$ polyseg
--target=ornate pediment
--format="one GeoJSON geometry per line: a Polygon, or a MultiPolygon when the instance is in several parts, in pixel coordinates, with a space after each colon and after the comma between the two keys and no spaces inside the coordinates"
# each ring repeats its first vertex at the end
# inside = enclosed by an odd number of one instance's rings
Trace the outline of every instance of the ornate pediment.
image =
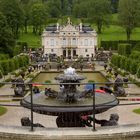
{"type": "Polygon", "coordinates": [[[76,27],[72,25],[72,22],[71,22],[69,17],[68,16],[67,25],[63,27],[61,31],[64,32],[74,32],[79,31],[75,28],[76,27]]]}
{"type": "Polygon", "coordinates": [[[75,29],[75,26],[70,25],[72,24],[68,24],[64,27],[63,28],[61,31],[64,32],[74,32],[79,31],[75,29]]]}

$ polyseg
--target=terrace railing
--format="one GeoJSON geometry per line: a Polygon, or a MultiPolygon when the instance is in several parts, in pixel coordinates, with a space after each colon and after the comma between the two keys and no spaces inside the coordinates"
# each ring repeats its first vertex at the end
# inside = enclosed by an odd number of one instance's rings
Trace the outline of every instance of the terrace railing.
{"type": "MultiPolygon", "coordinates": [[[[31,122],[30,127],[31,131],[35,130],[34,129],[34,121],[35,119],[41,122],[42,119],[38,115],[33,112],[34,103],[33,94],[33,87],[35,86],[39,86],[39,88],[43,89],[45,86],[49,87],[58,86],[59,88],[60,84],[56,83],[26,83],[25,86],[28,87],[28,91],[27,94],[30,95],[31,102],[30,107],[30,111],[28,111],[28,117],[29,115],[30,117],[31,122]],[[43,86],[43,88],[41,87],[40,86],[43,86]]],[[[120,102],[118,105],[119,110],[121,110],[121,106],[122,108],[125,106],[135,106],[140,104],[140,92],[138,86],[137,89],[133,89],[133,90],[130,88],[132,90],[127,89],[126,92],[127,96],[125,97],[117,97],[120,102]],[[132,94],[131,91],[133,91],[134,92],[132,94]],[[121,101],[122,100],[124,101],[121,101]]],[[[15,102],[13,101],[8,102],[6,99],[6,102],[3,98],[3,100],[1,100],[0,106],[6,107],[10,108],[10,107],[14,109],[11,111],[10,116],[2,117],[0,117],[0,124],[4,124],[3,120],[8,121],[9,121],[8,125],[13,125],[14,127],[14,122],[16,121],[18,122],[20,121],[16,120],[13,121],[13,124],[11,124],[12,122],[11,123],[12,118],[14,119],[14,115],[13,117],[12,112],[13,111],[15,115],[18,114],[18,110],[16,113],[16,108],[21,108],[19,109],[23,110],[23,107],[18,103],[20,103],[20,99],[25,98],[23,97],[21,98],[19,98],[19,100],[15,102]],[[8,119],[9,118],[11,119],[8,119]]],[[[89,83],[93,86],[92,87],[93,97],[92,95],[93,100],[92,104],[93,108],[92,118],[95,120],[95,116],[96,108],[95,104],[96,100],[95,95],[95,91],[96,87],[98,87],[102,85],[109,84],[115,84],[112,82],[113,83],[109,82],[102,83],[100,82],[94,82],[96,83],[89,83]]],[[[7,90],[12,91],[8,89],[8,86],[10,89],[11,85],[21,84],[22,85],[24,83],[8,82],[1,82],[0,84],[7,85],[7,89],[7,90]]],[[[137,82],[127,82],[128,86],[135,84],[140,84],[137,82]]],[[[129,120],[123,123],[121,124],[132,123],[137,123],[130,120],[129,122],[129,120]]],[[[93,120],[93,129],[91,130],[95,131],[96,129],[95,121],[94,122],[93,120]]],[[[15,98],[16,101],[17,97],[12,97],[14,95],[12,93],[11,96],[8,95],[9,100],[11,97],[14,99],[15,98]]],[[[84,87],[85,85],[90,84],[88,83],[78,83],[81,84],[79,85],[84,87]]],[[[1,98],[2,97],[6,96],[6,94],[2,93],[0,93],[1,98]]],[[[55,120],[56,119],[52,117],[54,119],[51,121],[54,121],[53,124],[55,124],[55,120]]],[[[66,84],[70,85],[71,83],[61,83],[62,84],[66,84]]],[[[18,116],[21,117],[21,116],[27,114],[26,113],[24,114],[18,116]]],[[[73,83],[72,82],[73,86],[75,84],[77,85],[77,83],[73,83]]],[[[19,118],[15,117],[15,119],[19,119],[20,120],[21,118],[19,118]]],[[[122,84],[127,84],[123,82],[122,82],[122,84]]],[[[131,114],[127,114],[129,119],[129,115],[131,114]]],[[[104,119],[106,119],[106,116],[104,116],[104,119]]],[[[49,117],[50,120],[52,118],[50,117],[49,117]]],[[[125,116],[121,116],[119,117],[123,117],[125,116]]],[[[109,105],[110,107],[112,106],[110,105],[109,105]]],[[[20,124],[18,123],[17,123],[18,125],[20,124]]],[[[42,106],[41,104],[40,107],[42,106]]],[[[43,116],[45,119],[44,115],[43,116]]],[[[0,91],[2,91],[1,89],[0,91]]],[[[123,121],[122,119],[121,121],[123,121]]],[[[49,125],[48,127],[50,127],[49,125]]],[[[119,83],[120,85],[120,82],[119,83]]]]}

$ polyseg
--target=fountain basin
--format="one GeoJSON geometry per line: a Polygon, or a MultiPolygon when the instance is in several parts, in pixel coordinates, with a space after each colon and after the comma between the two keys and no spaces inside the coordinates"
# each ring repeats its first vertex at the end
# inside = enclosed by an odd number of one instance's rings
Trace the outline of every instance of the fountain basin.
{"type": "Polygon", "coordinates": [[[52,85],[51,90],[47,84],[47,89],[46,89],[41,92],[37,94],[33,94],[33,101],[31,106],[31,96],[29,95],[26,97],[21,101],[21,105],[26,108],[30,109],[32,108],[34,112],[47,115],[58,116],[56,120],[56,123],[58,127],[84,127],[84,125],[82,121],[81,116],[86,115],[101,113],[115,106],[119,103],[115,96],[107,93],[105,92],[100,92],[95,90],[95,96],[93,96],[93,89],[87,90],[84,89],[84,84],[80,85],[80,81],[86,79],[87,81],[84,81],[84,83],[88,83],[88,80],[93,80],[91,81],[100,82],[105,82],[108,80],[100,73],[98,73],[98,78],[97,76],[95,81],[95,76],[93,72],[87,75],[82,73],[84,75],[81,75],[77,74],[74,68],[69,67],[65,71],[64,69],[64,74],[59,74],[58,76],[58,73],[54,76],[49,75],[45,74],[42,75],[42,78],[37,78],[40,80],[38,81],[33,81],[36,82],[46,82],[43,80],[57,80],[54,82],[58,82],[58,86],[56,83],[56,88],[52,85]],[[49,79],[49,76],[53,77],[53,79],[49,79]],[[62,85],[64,89],[59,89],[62,85]],[[88,77],[87,79],[84,77],[88,77]]]}
{"type": "MultiPolygon", "coordinates": [[[[56,116],[60,114],[60,113],[67,112],[72,112],[84,114],[92,114],[93,112],[93,98],[83,98],[74,103],[70,104],[62,101],[55,98],[50,98],[46,97],[44,93],[39,93],[41,94],[34,94],[33,97],[33,108],[34,112],[40,113],[41,114],[52,115],[56,116]]],[[[118,105],[119,102],[118,101],[114,95],[111,95],[107,93],[103,93],[97,92],[95,94],[95,113],[101,113],[117,105],[118,105]]],[[[23,106],[30,109],[31,107],[31,100],[30,95],[26,97],[21,101],[22,106],[23,106]]]]}

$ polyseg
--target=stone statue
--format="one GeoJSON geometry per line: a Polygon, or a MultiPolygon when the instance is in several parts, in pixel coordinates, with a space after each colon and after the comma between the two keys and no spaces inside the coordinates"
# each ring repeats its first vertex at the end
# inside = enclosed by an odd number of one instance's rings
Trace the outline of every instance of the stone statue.
{"type": "Polygon", "coordinates": [[[57,23],[57,32],[59,29],[59,23],[57,23]]]}
{"type": "Polygon", "coordinates": [[[114,87],[114,95],[117,96],[126,96],[125,90],[123,86],[123,79],[118,77],[117,77],[115,81],[114,85],[113,89],[114,87]]]}
{"type": "Polygon", "coordinates": [[[64,69],[64,74],[67,75],[75,75],[76,73],[75,74],[75,69],[71,67],[67,68],[65,71],[64,69]]]}
{"type": "Polygon", "coordinates": [[[18,78],[18,79],[14,81],[16,82],[14,90],[15,96],[24,96],[25,94],[25,89],[24,80],[22,78],[18,78]]]}
{"type": "Polygon", "coordinates": [[[67,20],[67,24],[71,24],[70,18],[68,16],[67,20]]]}
{"type": "Polygon", "coordinates": [[[38,123],[37,123],[32,124],[31,120],[30,121],[29,117],[22,117],[21,120],[21,125],[24,126],[31,126],[31,123],[33,126],[34,127],[44,127],[44,126],[38,123]]]}
{"type": "Polygon", "coordinates": [[[94,120],[92,116],[87,116],[85,121],[84,119],[85,126],[86,125],[90,127],[92,127],[91,122],[94,121],[96,123],[101,125],[102,126],[114,126],[118,125],[119,115],[116,113],[110,115],[110,119],[108,120],[103,119],[101,120],[96,119],[96,117],[94,120]]]}

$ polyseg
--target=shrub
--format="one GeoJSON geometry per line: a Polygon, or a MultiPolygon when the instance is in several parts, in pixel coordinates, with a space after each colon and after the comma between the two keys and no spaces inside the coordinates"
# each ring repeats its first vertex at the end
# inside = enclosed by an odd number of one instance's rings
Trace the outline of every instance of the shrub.
{"type": "Polygon", "coordinates": [[[136,46],[136,44],[139,44],[140,42],[140,40],[132,40],[128,41],[124,40],[119,40],[115,41],[101,41],[100,45],[101,43],[101,47],[103,47],[105,51],[106,50],[110,50],[108,49],[114,50],[118,50],[118,44],[126,43],[124,44],[128,43],[131,44],[132,48],[136,46]]]}
{"type": "Polygon", "coordinates": [[[29,74],[28,77],[29,78],[33,78],[36,77],[32,74],[29,74]]]}
{"type": "Polygon", "coordinates": [[[130,71],[130,59],[126,59],[125,62],[125,66],[124,67],[126,71],[130,71]]]}
{"type": "Polygon", "coordinates": [[[46,80],[45,83],[51,83],[51,80],[46,80]]]}
{"type": "Polygon", "coordinates": [[[121,56],[117,55],[113,55],[111,58],[111,63],[116,66],[120,68],[120,64],[121,56]]]}
{"type": "Polygon", "coordinates": [[[131,59],[129,63],[130,67],[130,73],[132,74],[136,74],[138,65],[136,61],[131,59]]]}
{"type": "Polygon", "coordinates": [[[9,73],[9,68],[10,70],[9,66],[9,62],[5,60],[6,61],[1,61],[1,65],[3,69],[3,74],[6,75],[9,73]]]}
{"type": "Polygon", "coordinates": [[[125,62],[127,58],[125,56],[121,56],[120,63],[120,67],[121,69],[125,69],[125,62]]]}
{"type": "Polygon", "coordinates": [[[140,61],[140,52],[136,51],[133,51],[130,56],[130,58],[134,59],[138,61],[140,61]]]}
{"type": "Polygon", "coordinates": [[[88,80],[88,83],[94,83],[96,81],[92,80],[88,80]]]}
{"type": "Polygon", "coordinates": [[[19,64],[18,57],[17,57],[13,59],[15,65],[15,69],[18,69],[19,68],[19,64]]]}
{"type": "Polygon", "coordinates": [[[14,56],[15,56],[21,53],[22,51],[22,50],[21,46],[18,46],[14,47],[14,52],[13,50],[14,56]]]}
{"type": "Polygon", "coordinates": [[[140,78],[140,64],[138,64],[137,69],[137,73],[136,73],[138,78],[140,78]]]}
{"type": "Polygon", "coordinates": [[[9,55],[7,54],[0,54],[0,60],[5,60],[9,58],[9,55]]]}
{"type": "Polygon", "coordinates": [[[13,59],[9,60],[8,59],[9,65],[9,72],[11,72],[15,70],[15,64],[13,59]]]}

